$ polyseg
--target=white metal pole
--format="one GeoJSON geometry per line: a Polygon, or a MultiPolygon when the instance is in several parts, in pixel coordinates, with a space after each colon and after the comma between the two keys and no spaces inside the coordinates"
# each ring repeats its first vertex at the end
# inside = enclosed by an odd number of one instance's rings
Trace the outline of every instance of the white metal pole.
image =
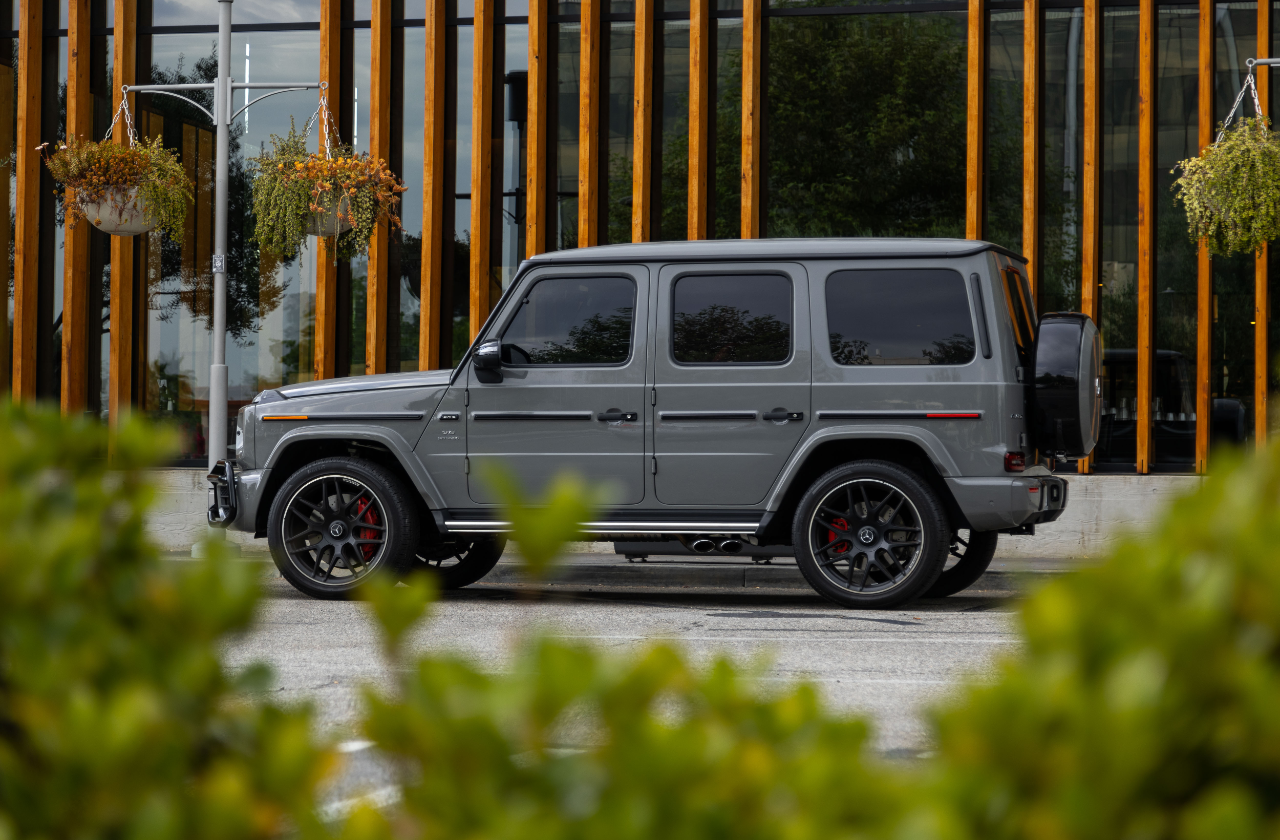
{"type": "Polygon", "coordinates": [[[227,459],[228,405],[228,372],[226,364],[226,271],[229,146],[229,121],[232,99],[230,68],[232,0],[219,0],[218,73],[214,99],[214,121],[216,130],[214,251],[212,268],[214,280],[212,350],[210,377],[208,466],[211,472],[218,460],[227,459]]]}

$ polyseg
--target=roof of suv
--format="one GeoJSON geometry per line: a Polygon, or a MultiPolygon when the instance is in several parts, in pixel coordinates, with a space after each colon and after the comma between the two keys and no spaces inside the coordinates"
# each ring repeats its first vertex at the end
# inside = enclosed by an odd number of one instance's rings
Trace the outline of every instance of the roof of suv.
{"type": "Polygon", "coordinates": [[[798,238],[790,239],[716,240],[656,242],[610,245],[550,252],[530,258],[531,263],[545,263],[595,261],[606,262],[664,260],[700,261],[711,260],[791,260],[808,258],[831,259],[846,258],[865,259],[911,257],[943,258],[969,256],[983,251],[994,250],[1024,262],[1024,257],[995,244],[975,240],[931,238],[798,238]]]}

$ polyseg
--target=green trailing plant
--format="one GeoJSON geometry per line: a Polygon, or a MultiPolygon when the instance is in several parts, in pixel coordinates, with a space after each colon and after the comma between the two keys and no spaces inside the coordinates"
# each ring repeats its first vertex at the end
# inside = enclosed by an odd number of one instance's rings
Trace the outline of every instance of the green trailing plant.
{"type": "Polygon", "coordinates": [[[1173,171],[1178,177],[1173,186],[1177,199],[1185,207],[1189,233],[1193,241],[1204,238],[1210,251],[1220,255],[1258,252],[1264,243],[1280,237],[1280,141],[1270,129],[1268,117],[1256,116],[1222,128],[1220,140],[1204,149],[1200,156],[1182,161],[1173,171]]]}
{"type": "MultiPolygon", "coordinates": [[[[165,148],[160,137],[130,145],[122,145],[110,140],[92,141],[73,137],[50,152],[49,144],[43,145],[45,163],[56,182],[75,191],[76,200],[66,203],[66,221],[71,226],[86,218],[84,205],[99,204],[118,214],[127,210],[132,200],[128,191],[136,189],[145,220],[178,241],[182,238],[188,207],[193,198],[192,185],[175,153],[165,148]]],[[[89,219],[93,224],[101,220],[89,219]]]]}
{"type": "Polygon", "coordinates": [[[315,225],[322,225],[334,212],[350,229],[326,239],[334,259],[349,259],[366,253],[377,224],[385,220],[393,229],[401,225],[396,210],[404,187],[382,159],[374,159],[366,153],[354,155],[349,146],[335,145],[327,152],[307,152],[307,138],[291,126],[288,136],[271,135],[271,150],[254,159],[253,204],[256,222],[255,239],[261,249],[288,258],[295,256],[315,225]]]}

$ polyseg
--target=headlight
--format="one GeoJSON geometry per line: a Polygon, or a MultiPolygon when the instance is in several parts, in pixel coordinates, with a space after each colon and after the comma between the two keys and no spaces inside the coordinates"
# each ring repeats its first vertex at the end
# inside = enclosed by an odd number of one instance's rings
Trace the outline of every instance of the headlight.
{"type": "Polygon", "coordinates": [[[244,463],[245,454],[244,437],[245,412],[243,408],[237,415],[235,431],[235,455],[237,462],[244,463]]]}

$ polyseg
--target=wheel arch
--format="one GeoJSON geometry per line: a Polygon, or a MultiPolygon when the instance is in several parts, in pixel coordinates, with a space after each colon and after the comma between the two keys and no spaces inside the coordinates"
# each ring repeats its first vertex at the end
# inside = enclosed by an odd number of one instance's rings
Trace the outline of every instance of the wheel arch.
{"type": "Polygon", "coordinates": [[[414,468],[412,453],[407,454],[394,442],[381,435],[369,434],[300,433],[287,436],[277,445],[266,466],[266,479],[255,514],[255,536],[265,536],[270,510],[280,489],[291,476],[310,463],[329,457],[352,457],[378,464],[405,482],[419,506],[418,513],[425,529],[437,530],[432,511],[441,507],[432,501],[439,498],[433,482],[421,467],[414,468]]]}
{"type": "Polygon", "coordinates": [[[764,542],[788,541],[791,533],[791,522],[800,499],[817,478],[835,466],[857,460],[879,460],[896,464],[914,472],[935,492],[953,528],[969,528],[968,521],[942,476],[949,465],[953,473],[956,467],[940,448],[946,460],[941,467],[921,440],[905,435],[865,434],[830,434],[814,440],[795,456],[780,480],[769,503],[767,519],[760,535],[764,542]]]}

